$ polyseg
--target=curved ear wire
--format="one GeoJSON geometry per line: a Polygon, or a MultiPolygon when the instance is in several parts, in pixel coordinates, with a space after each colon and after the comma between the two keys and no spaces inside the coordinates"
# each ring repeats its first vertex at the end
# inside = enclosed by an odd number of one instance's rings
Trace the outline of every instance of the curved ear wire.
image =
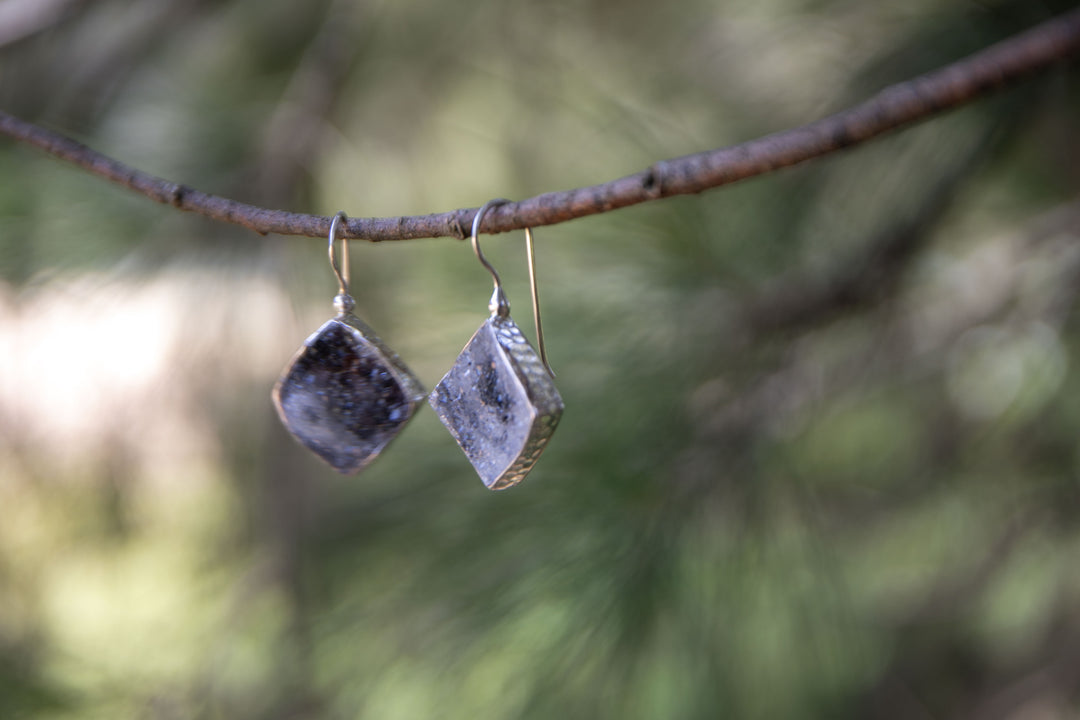
{"type": "Polygon", "coordinates": [[[341,224],[347,222],[348,218],[344,211],[339,211],[332,219],[329,232],[328,249],[328,254],[331,266],[339,284],[339,295],[349,295],[349,263],[348,240],[342,238],[342,265],[340,270],[336,260],[334,245],[338,237],[338,231],[341,224]]]}
{"type": "Polygon", "coordinates": [[[349,279],[349,264],[348,240],[342,237],[342,265],[340,269],[336,260],[334,245],[338,235],[339,227],[349,219],[344,211],[339,211],[332,219],[329,232],[328,247],[328,253],[331,266],[339,284],[339,293],[334,299],[334,306],[338,313],[344,315],[352,312],[355,306],[355,300],[350,296],[349,279]]]}
{"type": "MultiPolygon", "coordinates": [[[[485,203],[474,216],[471,231],[471,242],[474,252],[481,263],[489,272],[493,278],[494,290],[489,306],[493,315],[508,317],[510,310],[508,301],[503,290],[500,276],[481,251],[478,238],[480,224],[487,211],[510,201],[503,198],[496,198],[485,203]]],[[[533,314],[539,352],[542,363],[551,376],[555,378],[555,373],[548,362],[542,326],[536,270],[534,242],[531,228],[525,228],[529,276],[533,307],[533,314]]]]}
{"type": "Polygon", "coordinates": [[[502,287],[501,279],[494,267],[488,262],[480,249],[478,238],[479,228],[483,217],[490,208],[510,202],[506,199],[500,197],[486,202],[477,212],[473,219],[471,237],[471,242],[474,252],[481,263],[491,274],[494,284],[494,290],[489,304],[489,308],[493,315],[501,317],[508,317],[510,312],[509,304],[502,287]]]}

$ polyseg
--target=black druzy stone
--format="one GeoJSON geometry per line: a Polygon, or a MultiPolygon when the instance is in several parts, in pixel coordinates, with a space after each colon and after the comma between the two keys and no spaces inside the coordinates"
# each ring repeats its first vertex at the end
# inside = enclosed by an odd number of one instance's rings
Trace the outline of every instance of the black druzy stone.
{"type": "Polygon", "coordinates": [[[341,473],[357,473],[385,447],[412,415],[416,399],[408,381],[403,383],[400,370],[379,345],[350,324],[335,319],[328,322],[307,340],[277,385],[274,396],[279,413],[288,430],[304,445],[341,473]]]}

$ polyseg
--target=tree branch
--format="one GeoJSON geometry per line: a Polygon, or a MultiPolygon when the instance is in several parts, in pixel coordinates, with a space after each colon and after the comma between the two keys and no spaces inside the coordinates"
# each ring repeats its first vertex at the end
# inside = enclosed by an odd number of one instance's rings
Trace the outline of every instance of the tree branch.
{"type": "MultiPolygon", "coordinates": [[[[676,195],[694,194],[838,151],[962,105],[1025,76],[1040,72],[1080,52],[1080,10],[1074,10],[936,71],[891,86],[859,105],[803,126],[728,147],[658,162],[643,171],[602,184],[545,194],[495,207],[484,216],[483,231],[492,233],[553,224],[676,195]]],[[[75,141],[0,111],[0,132],[154,200],[216,220],[241,225],[260,233],[326,237],[332,218],[262,208],[216,196],[147,174],[92,150],[75,141]]],[[[347,238],[380,241],[436,237],[466,238],[476,207],[435,214],[384,218],[350,218],[346,230],[347,238]]]]}

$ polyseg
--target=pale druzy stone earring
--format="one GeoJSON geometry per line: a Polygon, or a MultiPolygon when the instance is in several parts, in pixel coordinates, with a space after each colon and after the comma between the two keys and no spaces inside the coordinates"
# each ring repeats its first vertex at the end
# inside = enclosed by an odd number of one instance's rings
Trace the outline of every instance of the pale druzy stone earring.
{"type": "Polygon", "coordinates": [[[479,260],[492,275],[495,287],[489,306],[491,314],[469,341],[452,367],[429,396],[429,403],[471,462],[486,487],[493,490],[505,489],[519,483],[535,465],[560,420],[564,407],[545,357],[536,288],[531,231],[527,230],[535,317],[541,355],[537,354],[510,316],[510,308],[497,273],[480,251],[477,235],[482,217],[489,208],[507,201],[493,200],[482,207],[475,216],[472,227],[472,246],[479,260]]]}

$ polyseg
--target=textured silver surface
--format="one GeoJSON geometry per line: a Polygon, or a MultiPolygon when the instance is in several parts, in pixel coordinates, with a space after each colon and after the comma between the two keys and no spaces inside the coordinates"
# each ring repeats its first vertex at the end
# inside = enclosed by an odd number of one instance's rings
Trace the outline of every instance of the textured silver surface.
{"type": "Polygon", "coordinates": [[[389,350],[365,323],[350,313],[342,313],[327,322],[307,339],[284,371],[273,391],[274,404],[285,426],[300,442],[341,473],[357,473],[373,460],[410,419],[425,393],[420,384],[396,354],[389,350]]]}
{"type": "Polygon", "coordinates": [[[510,318],[493,315],[478,330],[463,350],[454,365],[429,396],[429,403],[460,446],[487,487],[494,490],[510,487],[521,481],[534,466],[559,422],[564,405],[550,375],[522,333],[510,318]]]}

